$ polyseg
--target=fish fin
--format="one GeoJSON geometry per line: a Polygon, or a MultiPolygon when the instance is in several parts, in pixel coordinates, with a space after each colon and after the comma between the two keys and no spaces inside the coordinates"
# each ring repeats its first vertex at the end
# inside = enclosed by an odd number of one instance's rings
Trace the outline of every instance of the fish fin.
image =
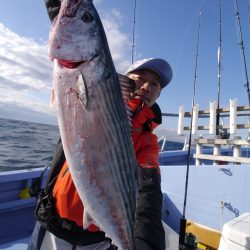
{"type": "Polygon", "coordinates": [[[51,93],[50,104],[50,108],[54,108],[55,106],[56,101],[54,88],[52,88],[51,93]]]}
{"type": "Polygon", "coordinates": [[[86,108],[88,103],[88,90],[86,84],[86,82],[84,78],[82,73],[81,72],[78,76],[77,80],[77,84],[79,93],[78,92],[78,97],[83,106],[86,108]]]}
{"type": "Polygon", "coordinates": [[[128,102],[131,97],[132,93],[134,93],[135,89],[135,82],[133,80],[126,76],[119,74],[117,74],[119,79],[121,89],[123,98],[124,101],[127,114],[130,126],[131,127],[132,127],[132,123],[131,125],[132,120],[132,116],[133,112],[132,111],[128,105],[128,102]]]}
{"type": "Polygon", "coordinates": [[[96,224],[95,222],[86,210],[84,210],[83,219],[83,229],[85,230],[92,224],[96,224]]]}

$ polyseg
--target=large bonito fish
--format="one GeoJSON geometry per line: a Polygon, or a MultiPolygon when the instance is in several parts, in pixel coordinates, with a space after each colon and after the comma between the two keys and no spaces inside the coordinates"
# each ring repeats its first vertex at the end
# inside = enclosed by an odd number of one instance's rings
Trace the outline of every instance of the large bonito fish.
{"type": "Polygon", "coordinates": [[[54,94],[60,133],[67,162],[76,188],[84,205],[84,214],[83,225],[85,229],[92,221],[102,229],[120,249],[134,249],[133,234],[134,215],[137,191],[136,171],[137,165],[130,133],[130,128],[119,82],[110,53],[104,30],[97,12],[91,0],[63,0],[59,14],[53,22],[49,40],[49,56],[55,61],[54,76],[54,94]],[[74,68],[65,67],[66,64],[78,66],[74,68]]]}

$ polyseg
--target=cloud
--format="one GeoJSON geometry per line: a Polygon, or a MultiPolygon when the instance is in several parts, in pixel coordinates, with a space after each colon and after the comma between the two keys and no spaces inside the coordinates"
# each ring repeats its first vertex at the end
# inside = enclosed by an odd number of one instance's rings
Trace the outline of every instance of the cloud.
{"type": "Polygon", "coordinates": [[[112,9],[111,11],[107,12],[100,12],[101,19],[105,30],[109,45],[112,57],[114,61],[117,72],[122,73],[124,73],[130,64],[129,58],[131,53],[131,44],[129,40],[128,35],[121,32],[121,30],[122,22],[123,18],[120,12],[116,9],[112,9]]]}
{"type": "Polygon", "coordinates": [[[102,3],[104,1],[102,0],[94,0],[93,2],[95,6],[96,6],[102,3]]]}
{"type": "Polygon", "coordinates": [[[51,63],[48,59],[47,54],[47,46],[43,44],[41,45],[30,39],[23,37],[19,36],[0,24],[0,55],[1,53],[0,62],[0,76],[13,82],[31,87],[35,90],[45,91],[48,90],[51,83],[51,76],[52,68],[51,63]]]}
{"type": "Polygon", "coordinates": [[[52,63],[48,60],[47,53],[47,44],[37,44],[34,40],[20,36],[11,31],[2,24],[0,22],[0,90],[0,116],[11,118],[29,119],[32,112],[36,117],[39,112],[40,116],[39,122],[43,120],[46,121],[49,117],[54,116],[54,124],[56,121],[55,115],[49,108],[50,90],[52,86],[52,63]],[[18,113],[23,115],[18,115],[18,113]]]}
{"type": "MultiPolygon", "coordinates": [[[[31,121],[33,122],[49,124],[57,124],[56,118],[55,114],[51,112],[46,115],[46,120],[44,112],[36,111],[34,108],[31,113],[30,107],[25,107],[22,103],[8,102],[6,103],[0,102],[1,117],[10,119],[21,120],[31,121]]],[[[40,106],[38,103],[36,104],[40,106]]]]}
{"type": "MultiPolygon", "coordinates": [[[[42,122],[56,123],[56,118],[54,113],[49,106],[50,95],[52,86],[52,75],[53,67],[47,55],[47,44],[36,42],[35,40],[16,34],[0,23],[0,111],[0,117],[16,118],[26,120],[30,120],[33,113],[33,121],[42,122]]],[[[127,35],[121,32],[122,18],[119,11],[114,9],[108,13],[103,12],[101,17],[107,37],[114,62],[118,72],[124,72],[129,65],[128,57],[131,46],[127,35]]],[[[98,3],[102,2],[99,0],[98,3]]]]}

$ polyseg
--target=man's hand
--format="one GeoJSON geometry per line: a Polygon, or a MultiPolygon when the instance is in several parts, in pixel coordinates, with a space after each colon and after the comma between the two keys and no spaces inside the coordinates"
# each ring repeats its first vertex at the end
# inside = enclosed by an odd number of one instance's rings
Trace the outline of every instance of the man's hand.
{"type": "Polygon", "coordinates": [[[147,97],[147,95],[145,91],[141,89],[137,90],[134,92],[132,97],[136,97],[137,96],[141,98],[146,106],[151,107],[155,104],[155,100],[153,100],[147,97]]]}

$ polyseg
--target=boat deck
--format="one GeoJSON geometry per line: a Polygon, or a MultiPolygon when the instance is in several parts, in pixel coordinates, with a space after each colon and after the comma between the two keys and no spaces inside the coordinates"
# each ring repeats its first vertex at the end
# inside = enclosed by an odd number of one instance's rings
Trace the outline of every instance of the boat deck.
{"type": "MultiPolygon", "coordinates": [[[[250,180],[250,170],[249,165],[228,164],[224,165],[205,165],[214,163],[212,161],[204,160],[203,165],[199,166],[190,165],[190,170],[187,207],[186,217],[192,221],[220,231],[223,224],[233,219],[243,213],[250,211],[250,203],[248,190],[250,190],[250,183],[246,180],[250,180]]],[[[34,216],[35,198],[25,197],[20,197],[20,192],[40,180],[41,180],[44,187],[48,173],[48,168],[42,176],[43,169],[34,169],[30,170],[25,170],[4,172],[0,172],[0,249],[27,249],[28,240],[32,232],[35,221],[34,216]]],[[[161,152],[160,157],[162,180],[162,188],[164,201],[163,206],[162,217],[163,221],[171,227],[171,235],[176,235],[179,230],[179,223],[182,215],[185,185],[187,155],[187,151],[161,152]]],[[[230,156],[232,154],[231,150],[227,150],[221,149],[222,155],[230,156]]],[[[247,158],[250,153],[248,149],[242,148],[242,155],[247,158]]],[[[212,149],[204,149],[204,153],[211,153],[212,149]]],[[[193,156],[190,164],[196,163],[193,156]]],[[[167,234],[166,243],[170,236],[167,234]]],[[[195,153],[193,149],[191,156],[195,153]]]]}
{"type": "Polygon", "coordinates": [[[29,239],[30,238],[23,238],[25,239],[21,239],[17,241],[12,241],[14,242],[7,243],[0,245],[0,249],[13,250],[27,250],[29,239]]]}

